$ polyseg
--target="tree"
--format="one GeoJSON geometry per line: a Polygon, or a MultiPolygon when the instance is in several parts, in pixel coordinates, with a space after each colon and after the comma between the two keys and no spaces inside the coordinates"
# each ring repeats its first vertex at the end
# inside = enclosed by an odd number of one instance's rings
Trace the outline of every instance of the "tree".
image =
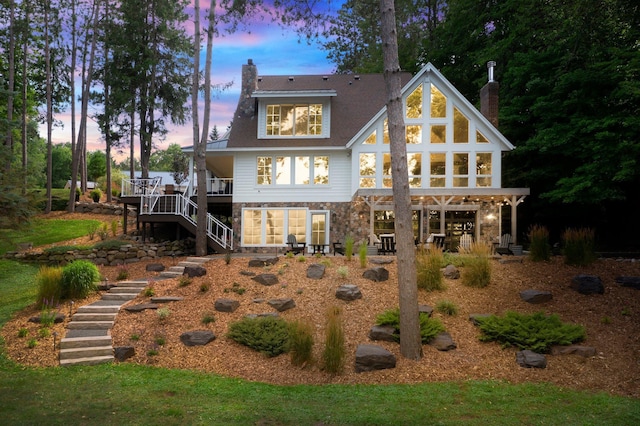
{"type": "Polygon", "coordinates": [[[166,150],[156,150],[150,155],[149,166],[150,170],[159,171],[174,171],[175,158],[186,158],[185,154],[182,151],[181,146],[175,143],[173,143],[168,146],[166,150]]]}
{"type": "Polygon", "coordinates": [[[71,147],[69,143],[65,144],[52,145],[51,160],[52,164],[51,179],[53,188],[63,188],[71,176],[71,147]]]}
{"type": "Polygon", "coordinates": [[[107,162],[105,153],[101,151],[94,151],[87,154],[87,176],[89,180],[95,182],[100,178],[106,175],[107,162]]]}

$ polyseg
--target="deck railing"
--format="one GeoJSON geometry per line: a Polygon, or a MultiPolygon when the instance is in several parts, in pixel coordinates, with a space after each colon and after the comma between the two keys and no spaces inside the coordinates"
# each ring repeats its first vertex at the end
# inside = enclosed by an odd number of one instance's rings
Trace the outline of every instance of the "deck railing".
{"type": "MultiPolygon", "coordinates": [[[[216,178],[207,179],[206,187],[208,196],[231,196],[233,193],[233,178],[216,178]]],[[[193,195],[197,195],[197,182],[193,182],[192,193],[193,195]]]]}

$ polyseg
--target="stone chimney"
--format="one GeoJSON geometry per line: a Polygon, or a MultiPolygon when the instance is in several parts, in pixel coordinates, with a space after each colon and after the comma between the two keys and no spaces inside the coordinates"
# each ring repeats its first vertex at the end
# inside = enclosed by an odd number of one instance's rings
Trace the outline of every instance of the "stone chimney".
{"type": "Polygon", "coordinates": [[[255,108],[256,104],[254,99],[251,96],[253,92],[257,89],[258,78],[257,73],[257,66],[254,64],[252,59],[248,59],[247,65],[242,65],[242,84],[240,98],[238,103],[237,114],[247,116],[252,116],[256,113],[255,108]]]}
{"type": "Polygon", "coordinates": [[[488,82],[482,88],[480,92],[480,112],[498,129],[498,117],[499,95],[499,83],[494,80],[494,69],[496,65],[496,61],[490,61],[487,63],[488,73],[488,82]]]}

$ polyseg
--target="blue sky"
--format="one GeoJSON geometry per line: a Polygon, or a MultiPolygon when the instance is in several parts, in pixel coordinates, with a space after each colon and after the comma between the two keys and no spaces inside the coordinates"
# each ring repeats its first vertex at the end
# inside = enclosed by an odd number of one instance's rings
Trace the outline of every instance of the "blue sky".
{"type": "MultiPolygon", "coordinates": [[[[214,39],[214,45],[212,63],[212,84],[223,85],[232,81],[232,86],[223,92],[213,93],[210,120],[210,130],[216,125],[220,134],[224,133],[232,119],[239,96],[241,81],[241,68],[250,58],[256,64],[260,75],[284,75],[331,74],[335,67],[327,60],[325,52],[320,49],[317,43],[308,44],[305,40],[301,40],[293,30],[286,30],[274,23],[270,23],[258,17],[250,26],[249,30],[242,30],[230,35],[225,35],[214,39]]],[[[165,149],[170,143],[177,143],[184,146],[193,144],[191,120],[183,126],[177,127],[170,125],[169,132],[164,141],[155,141],[159,149],[165,149]]],[[[54,117],[64,123],[64,127],[53,128],[53,144],[71,141],[69,111],[54,117]]],[[[90,121],[88,127],[88,151],[104,150],[104,145],[96,125],[90,121]]],[[[203,15],[209,3],[205,0],[200,0],[203,15]]],[[[126,146],[123,155],[113,154],[119,158],[127,157],[130,149],[126,146]]],[[[334,11],[341,2],[334,0],[331,7],[334,11]]],[[[46,127],[41,125],[40,134],[46,136],[46,127]]],[[[200,66],[204,69],[204,47],[200,66]]],[[[199,114],[201,124],[203,115],[199,114]]],[[[136,158],[138,150],[136,145],[136,158]]]]}

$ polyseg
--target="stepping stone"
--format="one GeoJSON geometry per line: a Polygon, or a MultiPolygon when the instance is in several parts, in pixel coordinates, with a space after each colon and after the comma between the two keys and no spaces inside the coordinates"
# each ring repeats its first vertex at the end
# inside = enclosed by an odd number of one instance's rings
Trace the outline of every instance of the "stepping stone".
{"type": "Polygon", "coordinates": [[[551,292],[545,291],[541,291],[533,289],[528,289],[520,292],[520,298],[524,301],[533,304],[537,304],[544,303],[550,301],[553,297],[551,292]]]}
{"type": "Polygon", "coordinates": [[[185,298],[182,297],[174,296],[161,296],[157,297],[152,297],[151,300],[152,303],[167,303],[172,302],[181,301],[185,298]]]}
{"type": "Polygon", "coordinates": [[[142,303],[144,304],[140,304],[128,306],[124,308],[126,311],[131,312],[140,312],[149,309],[158,309],[159,305],[155,303],[142,303]]]}

